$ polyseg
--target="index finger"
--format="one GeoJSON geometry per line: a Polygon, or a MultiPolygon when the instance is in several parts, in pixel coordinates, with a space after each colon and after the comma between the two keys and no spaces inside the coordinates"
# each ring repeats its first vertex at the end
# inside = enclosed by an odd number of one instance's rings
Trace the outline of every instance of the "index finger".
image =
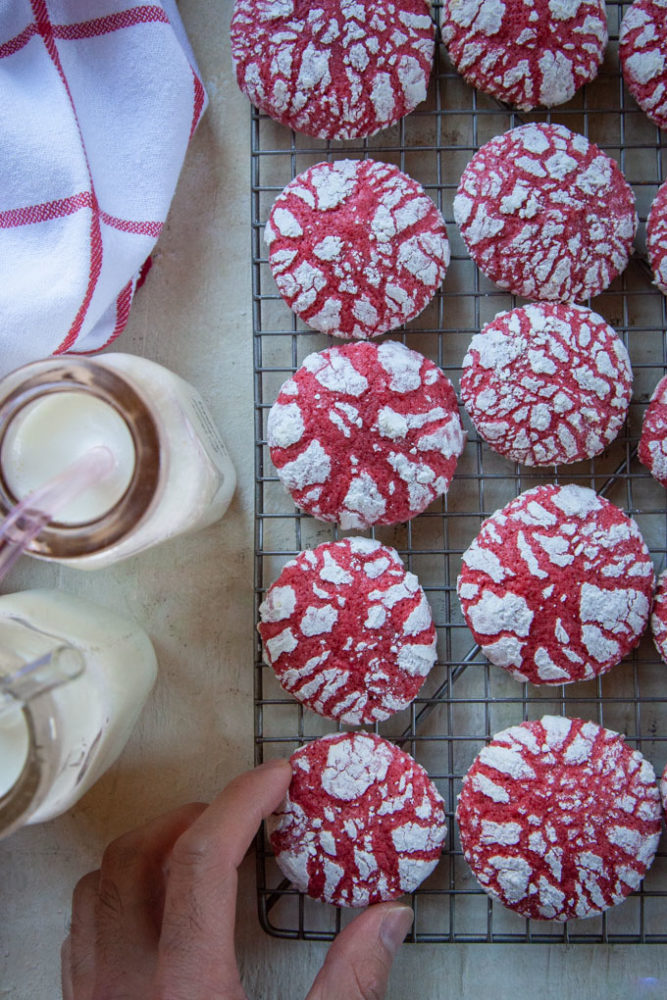
{"type": "Polygon", "coordinates": [[[182,836],[176,841],[170,857],[161,937],[159,946],[157,985],[162,988],[169,987],[169,995],[186,996],[191,1000],[208,1000],[219,996],[229,1000],[245,997],[239,978],[234,948],[234,934],[238,867],[262,820],[277,808],[285,797],[291,777],[291,769],[287,761],[276,759],[240,776],[230,783],[182,836]]]}

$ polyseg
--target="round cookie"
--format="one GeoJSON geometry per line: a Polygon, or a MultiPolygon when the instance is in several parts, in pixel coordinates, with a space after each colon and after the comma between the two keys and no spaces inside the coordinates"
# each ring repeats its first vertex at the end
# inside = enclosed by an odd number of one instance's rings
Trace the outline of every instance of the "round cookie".
{"type": "Polygon", "coordinates": [[[654,858],[661,832],[660,803],[654,770],[639,752],[626,745],[622,736],[588,721],[547,715],[540,720],[524,722],[499,733],[483,748],[464,778],[458,802],[457,815],[464,856],[485,891],[511,909],[533,919],[562,921],[592,917],[623,901],[639,885],[654,858]]]}
{"type": "Polygon", "coordinates": [[[309,355],[295,375],[284,384],[267,420],[267,439],[277,474],[300,508],[320,519],[339,523],[344,530],[406,521],[420,513],[438,496],[446,492],[465,442],[454,389],[441,370],[433,362],[395,341],[378,344],[360,341],[309,355]]]}
{"type": "Polygon", "coordinates": [[[655,283],[662,293],[667,295],[667,181],[661,185],[651,207],[647,221],[647,251],[649,262],[655,278],[655,283]]]}
{"type": "Polygon", "coordinates": [[[499,314],[473,338],[462,365],[461,399],[481,437],[498,453],[524,465],[535,466],[571,463],[598,455],[617,437],[625,419],[632,392],[632,372],[627,350],[612,328],[598,315],[586,307],[557,303],[535,303],[499,314]]]}
{"type": "Polygon", "coordinates": [[[667,12],[664,0],[635,0],[625,14],[619,33],[619,57],[625,83],[640,107],[652,121],[662,129],[667,129],[667,12]]]}
{"type": "Polygon", "coordinates": [[[652,559],[634,521],[593,490],[575,485],[558,486],[548,483],[525,492],[488,518],[463,557],[457,589],[466,622],[489,661],[503,667],[517,679],[538,684],[564,684],[600,676],[620,661],[639,641],[647,623],[651,607],[654,578],[652,559]]]}
{"type": "Polygon", "coordinates": [[[663,661],[667,664],[667,569],[658,578],[653,604],[650,622],[652,634],[655,646],[663,661]]]}
{"type": "Polygon", "coordinates": [[[667,489],[667,376],[664,376],[659,382],[654,391],[648,406],[644,414],[638,452],[639,461],[649,470],[651,474],[663,487],[667,489]]]}
{"type": "Polygon", "coordinates": [[[293,775],[285,802],[269,820],[270,841],[280,870],[298,889],[312,897],[341,906],[358,907],[392,899],[412,891],[436,868],[447,831],[443,800],[424,769],[414,759],[394,745],[373,733],[337,733],[314,741],[298,749],[290,758],[293,775]]]}
{"type": "Polygon", "coordinates": [[[540,105],[550,107],[568,101],[581,86],[595,78],[603,58],[608,38],[605,0],[577,0],[565,3],[555,3],[551,0],[534,0],[529,5],[522,0],[444,0],[442,11],[442,37],[454,65],[468,84],[522,110],[530,110],[540,105]]]}
{"type": "Polygon", "coordinates": [[[520,126],[490,140],[475,154],[464,171],[454,202],[454,216],[471,256],[483,272],[500,287],[527,298],[562,301],[580,301],[598,294],[627,266],[637,225],[634,194],[616,163],[597,146],[561,125],[537,123],[520,126]]]}
{"type": "Polygon", "coordinates": [[[371,160],[342,160],[332,163],[320,162],[295,178],[274,202],[265,230],[265,241],[269,247],[269,263],[280,293],[293,311],[310,327],[341,338],[369,339],[401,325],[416,317],[432,299],[444,278],[451,255],[443,216],[418,183],[392,165],[371,160]]]}
{"type": "Polygon", "coordinates": [[[433,61],[434,27],[427,0],[393,0],[389,5],[383,0],[318,0],[317,5],[304,0],[236,0],[231,23],[231,52],[239,87],[259,109],[287,127],[312,136],[329,139],[352,139],[371,135],[396,123],[425,99],[433,61]]]}
{"type": "Polygon", "coordinates": [[[429,603],[414,573],[407,572],[396,550],[371,539],[355,537],[305,550],[288,562],[261,604],[259,630],[267,659],[284,689],[304,704],[320,714],[351,726],[382,721],[411,703],[436,660],[436,634],[429,603]]]}

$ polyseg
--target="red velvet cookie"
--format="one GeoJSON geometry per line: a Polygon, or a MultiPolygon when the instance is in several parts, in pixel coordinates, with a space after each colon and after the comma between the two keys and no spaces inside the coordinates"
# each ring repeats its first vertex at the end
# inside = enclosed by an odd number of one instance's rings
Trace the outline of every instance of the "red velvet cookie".
{"type": "Polygon", "coordinates": [[[539,105],[550,107],[568,101],[581,86],[595,78],[603,58],[608,38],[605,0],[579,0],[556,3],[552,0],[532,0],[531,4],[518,0],[444,0],[442,12],[442,36],[454,65],[468,83],[480,90],[523,110],[529,110],[539,105]]]}
{"type": "Polygon", "coordinates": [[[662,773],[659,785],[659,791],[665,820],[667,823],[667,764],[662,773]]]}
{"type": "Polygon", "coordinates": [[[595,916],[624,900],[639,885],[654,858],[661,832],[660,803],[654,770],[639,752],[626,745],[621,735],[581,719],[547,716],[538,721],[523,722],[500,733],[481,751],[465,777],[458,802],[457,815],[464,856],[487,893],[521,915],[535,919],[564,921],[595,916]]]}
{"type": "Polygon", "coordinates": [[[623,18],[619,34],[619,54],[624,80],[638,104],[651,120],[663,129],[667,129],[667,11],[664,0],[635,0],[623,18]]]}
{"type": "Polygon", "coordinates": [[[394,0],[390,5],[382,0],[319,0],[315,5],[308,0],[235,0],[231,26],[231,49],[238,85],[254,105],[282,124],[312,136],[331,139],[347,139],[368,136],[397,122],[425,99],[433,61],[434,31],[428,0],[394,0]]]}
{"type": "Polygon", "coordinates": [[[663,661],[667,664],[667,569],[658,577],[651,616],[651,630],[655,646],[663,661]]]}
{"type": "Polygon", "coordinates": [[[414,759],[383,738],[368,732],[334,734],[304,745],[291,756],[292,780],[282,808],[269,819],[270,840],[279,868],[296,887],[313,898],[343,906],[359,907],[409,894],[432,872],[439,860],[447,830],[443,800],[424,769],[414,759]]]}
{"type": "Polygon", "coordinates": [[[651,474],[661,485],[667,489],[667,375],[658,382],[644,415],[638,453],[639,460],[649,470],[651,474]]]}
{"type": "Polygon", "coordinates": [[[667,181],[660,187],[651,207],[647,221],[647,251],[650,265],[655,277],[655,283],[662,293],[667,295],[667,181]]]}
{"type": "Polygon", "coordinates": [[[490,661],[507,669],[518,680],[541,684],[564,684],[601,675],[615,665],[638,643],[649,619],[654,579],[652,560],[635,522],[615,506],[589,489],[574,485],[560,486],[549,484],[528,490],[487,519],[463,557],[457,590],[468,626],[490,661]]]}
{"type": "Polygon", "coordinates": [[[625,419],[632,392],[632,371],[626,348],[611,327],[598,315],[585,307],[556,303],[535,303],[499,314],[473,338],[462,365],[461,399],[481,437],[497,452],[525,465],[536,466],[576,462],[600,454],[617,436],[625,419]]]}
{"type": "Polygon", "coordinates": [[[369,339],[404,324],[419,314],[433,297],[444,278],[451,255],[444,220],[432,200],[425,193],[422,186],[392,165],[369,160],[345,160],[319,163],[297,176],[274,202],[265,231],[271,269],[279,291],[291,309],[313,328],[341,338],[369,339]]]}
{"type": "Polygon", "coordinates": [[[520,126],[490,140],[476,153],[464,171],[454,202],[454,216],[470,254],[483,272],[500,287],[527,298],[576,302],[599,294],[627,265],[637,225],[634,194],[616,163],[597,146],[562,125],[539,123],[520,126]]]}
{"type": "Polygon", "coordinates": [[[299,507],[321,520],[337,522],[345,529],[403,522],[419,514],[437,497],[447,490],[465,441],[454,390],[442,371],[422,355],[393,340],[378,344],[360,341],[309,355],[294,376],[284,384],[267,420],[267,439],[278,475],[299,507]]]}
{"type": "Polygon", "coordinates": [[[286,564],[260,606],[260,632],[267,661],[271,664],[282,686],[295,698],[318,713],[350,725],[379,722],[407,706],[415,698],[436,659],[436,634],[430,606],[415,574],[407,572],[397,552],[375,540],[357,537],[328,543],[303,552],[286,564]]]}

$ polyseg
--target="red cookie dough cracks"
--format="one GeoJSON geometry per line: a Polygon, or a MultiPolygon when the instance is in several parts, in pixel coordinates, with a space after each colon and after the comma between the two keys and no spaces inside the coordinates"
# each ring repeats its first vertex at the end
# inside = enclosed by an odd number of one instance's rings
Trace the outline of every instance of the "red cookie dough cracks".
{"type": "Polygon", "coordinates": [[[539,105],[552,106],[568,101],[581,86],[594,78],[603,59],[608,37],[605,0],[534,0],[530,4],[522,0],[444,0],[442,15],[442,35],[454,65],[469,84],[523,110],[529,110],[539,105]]]}
{"type": "Polygon", "coordinates": [[[619,734],[582,720],[545,715],[540,721],[525,722],[500,733],[481,751],[464,779],[456,813],[465,857],[485,891],[519,914],[536,919],[562,921],[595,916],[624,900],[639,885],[655,856],[661,829],[659,794],[653,769],[638,751],[630,749],[619,734]]]}
{"type": "Polygon", "coordinates": [[[457,590],[468,626],[490,661],[507,669],[516,679],[537,684],[562,684],[589,679],[607,672],[638,643],[649,619],[654,579],[651,557],[634,521],[591,489],[575,486],[542,485],[524,493],[487,519],[463,557],[457,590]]]}
{"type": "Polygon", "coordinates": [[[654,123],[663,129],[667,128],[667,9],[664,0],[635,0],[623,18],[619,35],[619,56],[625,82],[640,107],[654,123]]]}
{"type": "MultiPolygon", "coordinates": [[[[655,283],[662,293],[667,295],[667,181],[661,185],[651,208],[647,221],[647,251],[650,265],[655,277],[655,283]]],[[[667,7],[665,14],[667,18],[667,7]]]]}
{"type": "Polygon", "coordinates": [[[653,393],[648,407],[644,415],[638,453],[640,461],[663,487],[667,489],[667,375],[661,379],[653,393]]]}
{"type": "Polygon", "coordinates": [[[270,839],[280,869],[295,886],[312,897],[338,905],[357,907],[388,900],[413,891],[436,867],[447,831],[443,800],[424,769],[408,755],[381,737],[368,733],[347,733],[331,735],[307,744],[295,752],[290,759],[294,776],[282,809],[269,819],[270,839]]]}
{"type": "Polygon", "coordinates": [[[576,462],[600,454],[617,436],[625,419],[632,392],[632,371],[627,351],[615,332],[599,315],[584,307],[554,303],[535,303],[497,315],[472,341],[462,364],[461,399],[481,437],[497,452],[525,465],[536,466],[576,462]]]}
{"type": "Polygon", "coordinates": [[[310,327],[341,338],[369,339],[407,322],[424,310],[443,280],[451,257],[444,219],[420,185],[394,166],[370,160],[341,160],[334,163],[318,163],[294,179],[278,197],[270,213],[265,232],[271,269],[280,293],[293,311],[310,327]]]}
{"type": "Polygon", "coordinates": [[[397,122],[425,99],[434,53],[434,28],[427,0],[302,0],[236,0],[231,25],[231,48],[238,84],[253,104],[279,122],[295,130],[319,138],[346,139],[368,136],[397,122]]]}
{"type": "Polygon", "coordinates": [[[656,589],[651,616],[651,629],[655,646],[662,660],[667,664],[667,569],[659,577],[656,589]]]}
{"type": "Polygon", "coordinates": [[[454,202],[454,216],[471,256],[486,275],[500,287],[527,298],[562,301],[579,301],[599,294],[627,265],[637,225],[634,194],[615,162],[594,144],[561,125],[540,123],[520,126],[490,140],[476,153],[464,171],[454,202]]]}
{"type": "Polygon", "coordinates": [[[377,344],[360,341],[309,355],[293,378],[284,384],[268,416],[267,437],[272,459],[281,480],[299,507],[321,520],[337,522],[345,529],[403,522],[422,512],[436,498],[447,490],[465,441],[454,390],[440,369],[425,357],[392,340],[377,344]]]}
{"type": "Polygon", "coordinates": [[[260,605],[260,631],[267,661],[272,665],[282,686],[301,702],[321,714],[351,725],[379,722],[407,706],[415,698],[436,659],[436,635],[430,607],[416,576],[406,570],[396,551],[373,540],[357,537],[320,545],[288,562],[260,605]]]}

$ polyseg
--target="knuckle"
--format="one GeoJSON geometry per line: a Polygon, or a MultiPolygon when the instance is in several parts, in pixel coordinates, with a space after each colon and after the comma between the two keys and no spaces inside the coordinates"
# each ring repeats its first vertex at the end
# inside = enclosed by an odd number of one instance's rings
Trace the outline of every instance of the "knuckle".
{"type": "Polygon", "coordinates": [[[101,877],[97,892],[97,902],[98,912],[102,917],[121,918],[123,914],[123,902],[121,893],[117,883],[112,879],[105,876],[101,877]]]}

